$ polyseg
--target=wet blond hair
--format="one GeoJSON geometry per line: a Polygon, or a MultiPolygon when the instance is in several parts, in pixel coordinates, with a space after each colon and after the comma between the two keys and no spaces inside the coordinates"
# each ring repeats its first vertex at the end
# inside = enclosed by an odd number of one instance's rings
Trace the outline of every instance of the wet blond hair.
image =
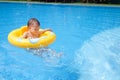
{"type": "Polygon", "coordinates": [[[31,18],[31,20],[30,18],[27,24],[28,28],[31,24],[32,26],[35,22],[38,26],[40,26],[40,22],[35,18],[31,18]]]}

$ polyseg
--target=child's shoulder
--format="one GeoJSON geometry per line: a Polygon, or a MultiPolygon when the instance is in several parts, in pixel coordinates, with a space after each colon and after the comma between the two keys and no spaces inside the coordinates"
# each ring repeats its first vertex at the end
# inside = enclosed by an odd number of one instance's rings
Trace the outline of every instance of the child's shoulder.
{"type": "Polygon", "coordinates": [[[30,31],[26,31],[22,34],[28,34],[29,32],[30,31]]]}

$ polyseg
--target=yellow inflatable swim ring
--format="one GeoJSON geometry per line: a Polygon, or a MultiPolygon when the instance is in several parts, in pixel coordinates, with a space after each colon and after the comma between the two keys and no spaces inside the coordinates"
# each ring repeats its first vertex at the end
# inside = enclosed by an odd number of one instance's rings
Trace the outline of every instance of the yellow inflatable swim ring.
{"type": "MultiPolygon", "coordinates": [[[[39,38],[31,39],[25,39],[21,37],[26,30],[27,32],[27,26],[24,26],[18,29],[16,29],[10,32],[8,36],[8,41],[15,46],[17,46],[23,48],[36,48],[45,47],[51,44],[55,41],[56,37],[55,33],[51,32],[52,31],[47,31],[42,34],[41,34],[39,38]]],[[[40,30],[42,30],[41,28],[40,30]]]]}

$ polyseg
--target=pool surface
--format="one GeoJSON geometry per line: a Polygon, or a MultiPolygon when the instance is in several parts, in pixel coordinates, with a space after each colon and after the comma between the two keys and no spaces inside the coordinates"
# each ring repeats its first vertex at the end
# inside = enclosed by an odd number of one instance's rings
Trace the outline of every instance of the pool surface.
{"type": "MultiPolygon", "coordinates": [[[[0,57],[0,80],[120,80],[120,25],[120,6],[111,6],[113,7],[107,6],[108,7],[102,6],[89,6],[73,5],[51,4],[46,4],[20,3],[0,2],[0,57]],[[16,47],[10,44],[7,39],[9,32],[13,30],[22,26],[26,25],[28,20],[33,17],[37,18],[40,22],[41,24],[41,28],[50,28],[56,33],[57,37],[56,41],[53,44],[49,45],[49,48],[55,50],[57,55],[58,54],[62,52],[64,54],[59,58],[57,58],[53,56],[51,57],[41,57],[30,52],[26,49],[16,47]]],[[[44,53],[47,54],[52,54],[50,53],[44,53]]]]}

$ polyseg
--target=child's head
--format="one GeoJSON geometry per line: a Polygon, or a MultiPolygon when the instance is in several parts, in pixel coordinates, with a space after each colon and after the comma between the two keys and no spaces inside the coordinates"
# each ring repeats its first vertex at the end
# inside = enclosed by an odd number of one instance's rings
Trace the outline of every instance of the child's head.
{"type": "Polygon", "coordinates": [[[33,25],[40,26],[40,22],[35,18],[32,18],[28,21],[27,26],[29,27],[33,25]]]}
{"type": "Polygon", "coordinates": [[[31,18],[28,22],[28,24],[27,22],[28,30],[31,30],[32,32],[39,31],[40,26],[40,22],[35,18],[31,18]]]}

